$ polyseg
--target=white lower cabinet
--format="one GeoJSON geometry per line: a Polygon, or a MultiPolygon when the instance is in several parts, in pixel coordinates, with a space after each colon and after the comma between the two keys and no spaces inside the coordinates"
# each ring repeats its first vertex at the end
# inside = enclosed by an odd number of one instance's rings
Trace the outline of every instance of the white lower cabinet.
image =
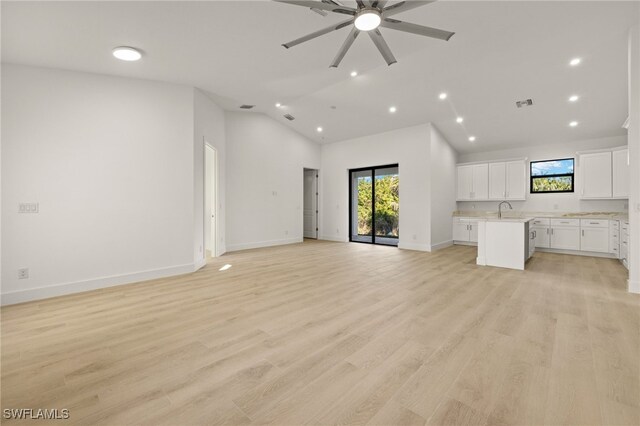
{"type": "Polygon", "coordinates": [[[599,220],[581,219],[581,229],[580,250],[585,251],[607,253],[609,252],[609,220],[599,220]]]}
{"type": "Polygon", "coordinates": [[[549,247],[554,249],[573,250],[580,250],[580,221],[577,219],[550,219],[550,243],[549,247]]]}
{"type": "Polygon", "coordinates": [[[550,248],[550,219],[546,218],[535,218],[532,224],[532,228],[534,232],[535,242],[535,248],[550,248]]]}
{"type": "Polygon", "coordinates": [[[455,217],[453,220],[453,226],[452,233],[454,241],[463,242],[471,242],[478,243],[478,221],[471,218],[467,218],[455,217]]]}

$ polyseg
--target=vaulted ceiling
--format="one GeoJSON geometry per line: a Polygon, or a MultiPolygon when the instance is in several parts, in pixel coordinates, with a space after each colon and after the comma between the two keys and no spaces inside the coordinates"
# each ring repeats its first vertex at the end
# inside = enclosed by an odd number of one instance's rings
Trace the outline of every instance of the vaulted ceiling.
{"type": "Polygon", "coordinates": [[[191,85],[205,90],[227,110],[238,110],[239,104],[256,104],[254,110],[267,114],[321,144],[433,121],[460,152],[569,141],[625,134],[621,126],[627,115],[627,30],[640,20],[639,2],[440,1],[393,17],[399,19],[452,31],[457,33],[447,42],[386,29],[380,29],[399,63],[388,67],[368,37],[358,37],[338,69],[328,67],[350,29],[345,28],[286,50],[281,44],[344,19],[335,13],[324,17],[305,8],[268,1],[150,2],[2,2],[2,61],[156,80],[191,85]],[[144,50],[143,60],[133,63],[117,61],[110,55],[113,46],[131,45],[144,50]],[[531,98],[534,106],[518,109],[515,101],[531,98]],[[583,59],[579,67],[568,66],[574,56],[583,59]],[[568,102],[569,95],[580,95],[578,102],[568,102]],[[282,117],[286,112],[297,118],[291,122],[282,117]],[[449,95],[445,101],[437,97],[442,91],[449,95]],[[457,115],[464,118],[462,125],[455,122],[457,115]],[[578,127],[569,127],[570,120],[579,122],[578,127]],[[398,109],[394,114],[388,113],[391,105],[398,109]],[[475,144],[468,141],[471,134],[477,138],[475,144]]]}

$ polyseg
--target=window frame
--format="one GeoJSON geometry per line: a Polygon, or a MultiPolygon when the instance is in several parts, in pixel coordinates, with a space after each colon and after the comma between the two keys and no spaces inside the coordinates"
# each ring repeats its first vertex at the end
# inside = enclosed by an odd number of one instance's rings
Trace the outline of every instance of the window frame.
{"type": "Polygon", "coordinates": [[[559,194],[566,193],[575,193],[575,157],[570,157],[568,158],[530,161],[530,194],[542,194],[555,193],[559,194]],[[534,163],[540,163],[558,161],[565,161],[570,159],[573,163],[573,173],[568,173],[554,174],[546,175],[534,176],[532,170],[534,163]],[[571,177],[571,189],[569,190],[536,191],[533,190],[533,186],[534,179],[539,178],[555,178],[557,177],[571,177]]]}

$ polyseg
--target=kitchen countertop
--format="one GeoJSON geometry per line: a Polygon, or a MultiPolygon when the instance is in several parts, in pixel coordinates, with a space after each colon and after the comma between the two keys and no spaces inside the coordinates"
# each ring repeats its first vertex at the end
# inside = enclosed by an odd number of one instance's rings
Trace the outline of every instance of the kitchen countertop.
{"type": "MultiPolygon", "coordinates": [[[[617,220],[628,221],[628,214],[620,212],[520,212],[509,210],[503,210],[503,220],[510,219],[517,219],[521,220],[535,218],[553,218],[594,219],[617,220]]],[[[497,219],[498,211],[454,211],[452,217],[465,217],[483,219],[497,219]]]]}

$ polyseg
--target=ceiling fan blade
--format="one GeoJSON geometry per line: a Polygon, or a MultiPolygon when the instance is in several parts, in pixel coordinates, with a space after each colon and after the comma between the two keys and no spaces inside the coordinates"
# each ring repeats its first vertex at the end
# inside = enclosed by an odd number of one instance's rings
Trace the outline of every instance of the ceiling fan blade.
{"type": "Polygon", "coordinates": [[[353,19],[350,19],[337,24],[334,24],[330,26],[309,34],[281,45],[288,49],[292,47],[302,43],[313,39],[336,30],[341,29],[353,23],[353,19]]]}
{"type": "Polygon", "coordinates": [[[383,16],[386,17],[390,16],[420,7],[435,2],[435,0],[430,1],[416,0],[406,0],[396,3],[392,4],[383,10],[383,16]]]}
{"type": "Polygon", "coordinates": [[[366,5],[365,5],[363,0],[356,0],[357,5],[359,9],[366,7],[366,5]]]}
{"type": "Polygon", "coordinates": [[[387,0],[370,0],[371,7],[382,9],[384,8],[387,2],[387,0]]]}
{"type": "Polygon", "coordinates": [[[371,39],[374,43],[380,52],[387,63],[387,65],[391,65],[397,62],[390,49],[379,30],[378,28],[374,30],[368,32],[371,39]]]}
{"type": "Polygon", "coordinates": [[[340,63],[354,42],[358,35],[359,35],[360,31],[354,26],[344,42],[336,56],[329,67],[337,68],[340,63]]]}
{"type": "Polygon", "coordinates": [[[350,7],[324,2],[320,1],[304,0],[272,0],[278,2],[305,7],[318,9],[332,12],[346,14],[351,15],[355,15],[356,10],[350,7]]]}
{"type": "Polygon", "coordinates": [[[448,41],[455,33],[434,28],[410,23],[388,18],[382,20],[380,25],[383,27],[396,30],[415,34],[448,41]]]}

